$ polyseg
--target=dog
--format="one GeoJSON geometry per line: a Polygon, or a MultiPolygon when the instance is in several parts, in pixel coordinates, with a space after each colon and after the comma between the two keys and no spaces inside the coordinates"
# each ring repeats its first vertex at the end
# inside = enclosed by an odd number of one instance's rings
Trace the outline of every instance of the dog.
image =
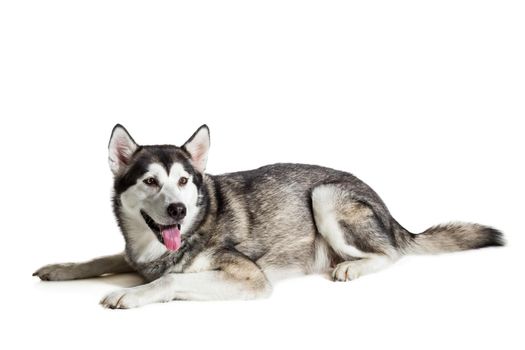
{"type": "Polygon", "coordinates": [[[433,254],[504,245],[503,233],[493,228],[477,224],[455,223],[434,226],[419,234],[410,233],[394,219],[381,199],[368,185],[349,173],[319,166],[298,164],[273,164],[253,170],[214,176],[205,173],[210,143],[209,128],[204,124],[180,147],[169,145],[144,146],[137,144],[124,127],[118,124],[112,130],[109,146],[109,164],[114,177],[113,210],[125,241],[125,252],[82,263],[53,264],[42,267],[33,274],[45,281],[71,280],[136,271],[148,282],[140,286],[114,291],[100,301],[103,306],[109,308],[132,308],[151,303],[175,300],[206,300],[251,299],[269,296],[275,281],[289,276],[331,272],[334,281],[349,281],[385,268],[406,254],[433,254]]]}

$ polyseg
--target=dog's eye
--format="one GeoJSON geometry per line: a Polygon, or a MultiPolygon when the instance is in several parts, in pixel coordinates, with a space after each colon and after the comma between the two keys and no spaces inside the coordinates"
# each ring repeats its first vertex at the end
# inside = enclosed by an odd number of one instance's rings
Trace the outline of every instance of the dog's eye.
{"type": "Polygon", "coordinates": [[[158,184],[157,180],[153,177],[148,177],[150,178],[147,178],[143,181],[146,185],[151,186],[157,186],[158,184]]]}
{"type": "Polygon", "coordinates": [[[188,180],[189,179],[185,177],[181,177],[179,180],[179,185],[182,186],[186,184],[187,184],[188,180]]]}

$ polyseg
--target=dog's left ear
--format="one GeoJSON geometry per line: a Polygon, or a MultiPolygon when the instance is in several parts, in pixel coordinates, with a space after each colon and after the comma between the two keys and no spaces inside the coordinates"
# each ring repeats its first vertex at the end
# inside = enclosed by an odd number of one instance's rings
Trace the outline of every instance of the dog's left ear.
{"type": "Polygon", "coordinates": [[[191,162],[195,169],[201,173],[204,173],[206,166],[210,144],[210,136],[209,129],[207,125],[203,125],[197,129],[197,130],[190,138],[181,148],[185,150],[190,154],[191,158],[191,162]]]}

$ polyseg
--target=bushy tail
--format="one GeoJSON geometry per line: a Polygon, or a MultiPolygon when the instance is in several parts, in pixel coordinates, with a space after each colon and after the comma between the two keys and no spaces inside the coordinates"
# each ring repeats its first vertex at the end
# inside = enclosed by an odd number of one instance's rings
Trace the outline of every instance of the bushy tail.
{"type": "Polygon", "coordinates": [[[397,234],[403,234],[405,237],[405,244],[404,251],[409,254],[435,254],[467,250],[493,246],[503,246],[505,243],[502,232],[490,227],[477,224],[465,223],[451,223],[434,226],[419,234],[414,234],[410,233],[400,226],[396,227],[397,234]]]}

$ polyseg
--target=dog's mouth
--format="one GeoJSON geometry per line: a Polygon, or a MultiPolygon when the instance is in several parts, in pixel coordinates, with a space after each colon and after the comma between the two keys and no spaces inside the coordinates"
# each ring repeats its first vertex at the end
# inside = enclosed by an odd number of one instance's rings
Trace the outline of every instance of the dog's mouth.
{"type": "Polygon", "coordinates": [[[154,220],[142,209],[140,212],[149,228],[150,228],[160,242],[165,245],[167,249],[172,251],[176,251],[180,248],[181,244],[181,233],[180,231],[181,227],[180,223],[175,224],[171,225],[163,225],[158,223],[154,220]]]}

